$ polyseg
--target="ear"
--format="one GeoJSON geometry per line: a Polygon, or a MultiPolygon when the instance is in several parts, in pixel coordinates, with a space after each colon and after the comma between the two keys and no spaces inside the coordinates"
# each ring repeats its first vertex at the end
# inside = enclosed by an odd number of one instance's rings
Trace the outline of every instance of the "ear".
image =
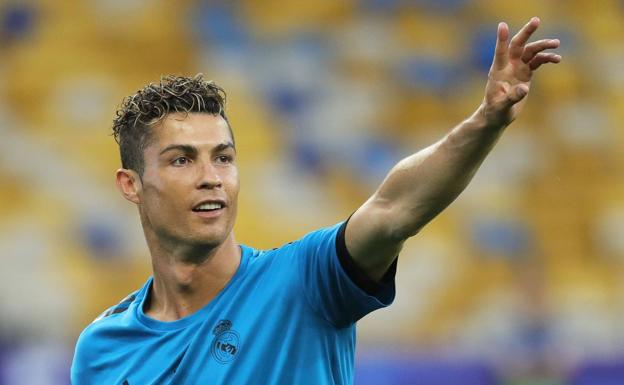
{"type": "Polygon", "coordinates": [[[122,195],[128,200],[136,204],[140,204],[141,203],[139,194],[142,188],[141,180],[138,174],[133,170],[121,168],[116,171],[116,184],[122,195]]]}

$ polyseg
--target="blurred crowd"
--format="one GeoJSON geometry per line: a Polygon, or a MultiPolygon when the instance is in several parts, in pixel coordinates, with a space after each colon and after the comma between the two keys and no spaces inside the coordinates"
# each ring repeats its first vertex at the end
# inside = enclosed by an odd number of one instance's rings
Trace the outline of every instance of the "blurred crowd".
{"type": "Polygon", "coordinates": [[[359,328],[357,384],[448,384],[442,377],[457,375],[462,385],[513,384],[601,384],[599,378],[624,378],[624,132],[619,124],[624,116],[624,0],[312,0],[306,1],[250,0],[210,1],[176,0],[0,0],[0,385],[66,385],[76,335],[101,312],[141,285],[150,274],[150,263],[136,210],[116,192],[113,175],[120,162],[110,125],[121,99],[166,74],[205,74],[228,91],[228,112],[237,142],[242,185],[236,235],[239,242],[259,248],[274,248],[311,230],[344,220],[370,195],[396,161],[433,143],[476,109],[482,99],[499,21],[507,21],[514,32],[533,15],[543,20],[535,38],[559,37],[563,63],[539,69],[524,114],[509,127],[464,194],[406,245],[400,257],[395,304],[364,319],[359,328]]]}

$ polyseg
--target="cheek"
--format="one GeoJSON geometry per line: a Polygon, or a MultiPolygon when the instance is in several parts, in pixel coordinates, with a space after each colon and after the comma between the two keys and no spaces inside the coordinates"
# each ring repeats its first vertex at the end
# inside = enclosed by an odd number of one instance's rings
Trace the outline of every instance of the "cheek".
{"type": "Polygon", "coordinates": [[[228,185],[228,196],[229,194],[232,199],[237,198],[240,188],[240,186],[238,178],[234,178],[228,185]]]}
{"type": "Polygon", "coordinates": [[[159,216],[166,215],[168,211],[177,211],[176,206],[180,201],[180,199],[176,199],[176,196],[179,196],[174,184],[169,185],[161,183],[151,183],[144,188],[143,197],[146,208],[153,215],[159,216]]]}
{"type": "Polygon", "coordinates": [[[240,187],[240,183],[239,176],[237,170],[234,170],[234,171],[225,176],[224,176],[223,180],[227,190],[229,196],[233,197],[237,197],[240,187]]]}

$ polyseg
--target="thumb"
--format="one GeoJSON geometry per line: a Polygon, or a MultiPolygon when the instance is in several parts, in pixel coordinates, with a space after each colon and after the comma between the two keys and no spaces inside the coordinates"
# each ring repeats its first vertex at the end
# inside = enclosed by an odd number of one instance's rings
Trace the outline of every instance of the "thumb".
{"type": "Polygon", "coordinates": [[[510,107],[522,100],[528,93],[529,90],[527,84],[520,84],[510,89],[506,96],[504,103],[506,107],[510,107]]]}

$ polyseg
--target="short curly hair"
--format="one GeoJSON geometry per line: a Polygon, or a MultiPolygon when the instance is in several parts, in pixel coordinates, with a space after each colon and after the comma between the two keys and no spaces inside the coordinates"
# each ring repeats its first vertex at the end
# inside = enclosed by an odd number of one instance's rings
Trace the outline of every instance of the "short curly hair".
{"type": "Polygon", "coordinates": [[[226,96],[225,90],[213,82],[204,80],[201,73],[193,77],[175,76],[171,75],[162,77],[159,84],[151,83],[132,95],[125,98],[116,113],[116,117],[113,122],[113,136],[119,145],[122,167],[128,169],[132,169],[142,176],[145,168],[143,152],[151,140],[151,132],[150,128],[162,121],[168,114],[180,112],[188,114],[194,112],[220,115],[227,123],[233,140],[233,134],[225,112],[226,96]]]}

